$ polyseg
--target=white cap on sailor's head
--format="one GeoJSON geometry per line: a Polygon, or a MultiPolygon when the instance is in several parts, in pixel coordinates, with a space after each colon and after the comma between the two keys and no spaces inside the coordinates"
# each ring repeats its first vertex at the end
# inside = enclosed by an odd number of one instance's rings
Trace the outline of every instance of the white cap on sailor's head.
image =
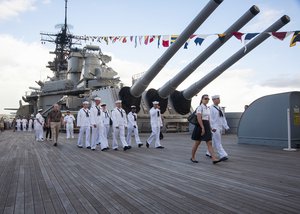
{"type": "Polygon", "coordinates": [[[106,103],[102,103],[101,106],[106,106],[107,104],[106,103]]]}
{"type": "Polygon", "coordinates": [[[101,101],[101,98],[99,97],[95,97],[94,100],[97,101],[95,100],[101,101]]]}
{"type": "Polygon", "coordinates": [[[132,104],[131,109],[136,109],[136,107],[137,106],[133,105],[132,104]]]}
{"type": "Polygon", "coordinates": [[[220,95],[214,95],[211,97],[213,99],[211,100],[218,99],[220,98],[220,95]]]}
{"type": "Polygon", "coordinates": [[[158,105],[160,103],[157,101],[153,101],[152,104],[154,105],[158,105]]]}
{"type": "Polygon", "coordinates": [[[87,105],[90,103],[87,101],[83,101],[83,103],[81,104],[87,105]]]}
{"type": "Polygon", "coordinates": [[[117,100],[116,99],[115,104],[122,103],[122,100],[117,100]]]}
{"type": "Polygon", "coordinates": [[[38,112],[42,112],[43,110],[44,109],[39,109],[38,112]]]}

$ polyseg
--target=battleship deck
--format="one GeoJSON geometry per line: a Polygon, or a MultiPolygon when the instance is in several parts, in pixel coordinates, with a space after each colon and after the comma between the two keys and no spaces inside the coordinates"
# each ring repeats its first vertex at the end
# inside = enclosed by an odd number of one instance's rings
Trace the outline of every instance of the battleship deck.
{"type": "MultiPolygon", "coordinates": [[[[179,133],[165,134],[165,139],[161,142],[166,148],[162,150],[133,147],[130,151],[111,151],[103,152],[76,148],[76,138],[68,141],[64,140],[65,134],[60,135],[60,142],[58,147],[54,147],[48,142],[34,142],[32,133],[14,133],[9,131],[0,134],[0,213],[146,213],[300,213],[300,152],[287,152],[280,149],[253,145],[240,145],[236,143],[236,135],[224,136],[224,145],[230,156],[228,161],[213,165],[209,159],[205,157],[205,144],[201,145],[198,154],[199,164],[194,164],[189,161],[192,143],[187,133],[179,133]]],[[[148,135],[143,134],[141,139],[145,140],[148,135]]]]}

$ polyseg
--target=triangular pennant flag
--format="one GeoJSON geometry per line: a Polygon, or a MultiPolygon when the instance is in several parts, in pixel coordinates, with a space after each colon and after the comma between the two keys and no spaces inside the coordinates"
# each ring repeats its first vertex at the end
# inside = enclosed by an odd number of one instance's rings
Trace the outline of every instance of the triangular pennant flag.
{"type": "Polygon", "coordinates": [[[157,44],[159,49],[160,45],[161,35],[158,35],[158,43],[157,44]]]}
{"type": "Polygon", "coordinates": [[[236,37],[236,38],[242,42],[242,37],[244,34],[245,33],[237,32],[233,32],[232,35],[236,37]]]}
{"type": "Polygon", "coordinates": [[[108,46],[108,37],[103,37],[103,39],[106,43],[108,46]]]}
{"type": "Polygon", "coordinates": [[[144,36],[145,40],[144,38],[144,44],[147,45],[149,40],[149,36],[144,36]]]}
{"type": "Polygon", "coordinates": [[[269,33],[271,34],[273,38],[278,39],[283,41],[283,40],[291,34],[291,32],[273,32],[269,33]]]}
{"type": "Polygon", "coordinates": [[[245,35],[244,42],[245,47],[244,54],[247,50],[247,46],[246,45],[248,41],[249,41],[259,34],[260,33],[248,33],[245,35]]]}
{"type": "Polygon", "coordinates": [[[187,41],[186,41],[184,45],[184,49],[188,49],[188,47],[190,40],[194,38],[196,35],[192,34],[194,35],[191,35],[187,41]]]}
{"type": "Polygon", "coordinates": [[[300,42],[300,31],[295,31],[293,36],[290,42],[290,47],[292,47],[296,45],[296,42],[300,42]]]}
{"type": "Polygon", "coordinates": [[[141,46],[142,42],[143,36],[139,36],[139,43],[141,46]]]}
{"type": "Polygon", "coordinates": [[[137,46],[137,36],[135,36],[135,49],[137,46]]]}
{"type": "Polygon", "coordinates": [[[197,45],[201,46],[201,45],[204,40],[204,38],[198,37],[196,37],[194,41],[196,45],[197,47],[197,45]]]}
{"type": "Polygon", "coordinates": [[[162,39],[162,43],[163,47],[169,47],[169,40],[170,36],[168,35],[164,35],[162,39]]]}
{"type": "Polygon", "coordinates": [[[172,35],[171,38],[171,44],[173,44],[175,42],[178,37],[178,35],[172,35]]]}
{"type": "Polygon", "coordinates": [[[122,40],[122,43],[126,43],[127,41],[126,37],[124,36],[122,40]]]}
{"type": "Polygon", "coordinates": [[[130,42],[134,41],[133,40],[133,36],[130,36],[130,42]]]}
{"type": "Polygon", "coordinates": [[[155,37],[156,36],[151,36],[149,40],[149,43],[152,43],[154,41],[155,37]]]}

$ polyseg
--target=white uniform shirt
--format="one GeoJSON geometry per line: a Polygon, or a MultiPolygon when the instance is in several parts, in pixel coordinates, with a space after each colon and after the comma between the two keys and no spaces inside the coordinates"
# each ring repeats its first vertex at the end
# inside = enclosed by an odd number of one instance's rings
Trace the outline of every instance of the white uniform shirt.
{"type": "Polygon", "coordinates": [[[102,111],[103,113],[103,118],[102,116],[103,120],[103,124],[106,125],[110,125],[110,119],[111,117],[108,110],[104,111],[102,111]]]}
{"type": "Polygon", "coordinates": [[[37,124],[43,126],[45,121],[43,117],[39,112],[36,116],[37,124]]]}
{"type": "Polygon", "coordinates": [[[198,106],[196,110],[197,115],[199,113],[200,113],[202,117],[202,120],[209,120],[210,118],[210,109],[209,107],[204,105],[205,104],[202,104],[198,106]]]}
{"type": "Polygon", "coordinates": [[[73,124],[75,120],[75,117],[74,116],[70,114],[71,115],[66,115],[64,118],[64,122],[66,122],[68,124],[73,124]]]}
{"type": "Polygon", "coordinates": [[[100,124],[102,127],[103,123],[103,119],[104,113],[102,111],[100,106],[94,106],[90,109],[90,113],[91,119],[90,117],[91,125],[93,125],[100,124]]]}
{"type": "Polygon", "coordinates": [[[17,119],[16,122],[16,123],[19,127],[21,124],[21,119],[17,119]]]}
{"type": "Polygon", "coordinates": [[[23,120],[22,118],[22,122],[23,126],[27,125],[28,122],[27,119],[24,118],[23,120]]]}
{"type": "Polygon", "coordinates": [[[136,126],[137,128],[137,114],[132,112],[129,112],[127,116],[128,120],[128,127],[132,127],[136,126]]]}
{"type": "Polygon", "coordinates": [[[152,107],[149,112],[150,114],[150,122],[152,127],[161,127],[163,125],[162,122],[160,110],[157,107],[156,109],[153,107],[152,107]]]}
{"type": "Polygon", "coordinates": [[[28,123],[30,127],[33,123],[33,120],[31,119],[30,118],[28,123]]]}
{"type": "Polygon", "coordinates": [[[77,126],[90,126],[90,110],[88,109],[81,108],[78,113],[77,116],[77,126]]]}
{"type": "Polygon", "coordinates": [[[112,110],[112,115],[113,125],[114,127],[118,127],[122,125],[126,127],[127,125],[127,119],[125,110],[121,108],[120,109],[116,107],[115,107],[113,111],[112,110]]]}
{"type": "Polygon", "coordinates": [[[210,122],[212,129],[216,128],[221,127],[227,130],[229,127],[226,120],[225,115],[225,114],[222,109],[218,106],[212,105],[210,108],[210,122]],[[220,114],[219,110],[221,111],[223,115],[223,117],[220,116],[220,114]],[[216,109],[220,109],[218,110],[216,109]]]}

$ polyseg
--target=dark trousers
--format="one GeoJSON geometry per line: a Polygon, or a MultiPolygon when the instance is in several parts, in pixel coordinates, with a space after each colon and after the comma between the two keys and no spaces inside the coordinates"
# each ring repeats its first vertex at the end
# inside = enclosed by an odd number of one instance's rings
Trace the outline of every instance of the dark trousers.
{"type": "Polygon", "coordinates": [[[49,135],[49,139],[52,139],[52,132],[50,127],[47,127],[46,130],[46,139],[47,139],[49,135]]]}

